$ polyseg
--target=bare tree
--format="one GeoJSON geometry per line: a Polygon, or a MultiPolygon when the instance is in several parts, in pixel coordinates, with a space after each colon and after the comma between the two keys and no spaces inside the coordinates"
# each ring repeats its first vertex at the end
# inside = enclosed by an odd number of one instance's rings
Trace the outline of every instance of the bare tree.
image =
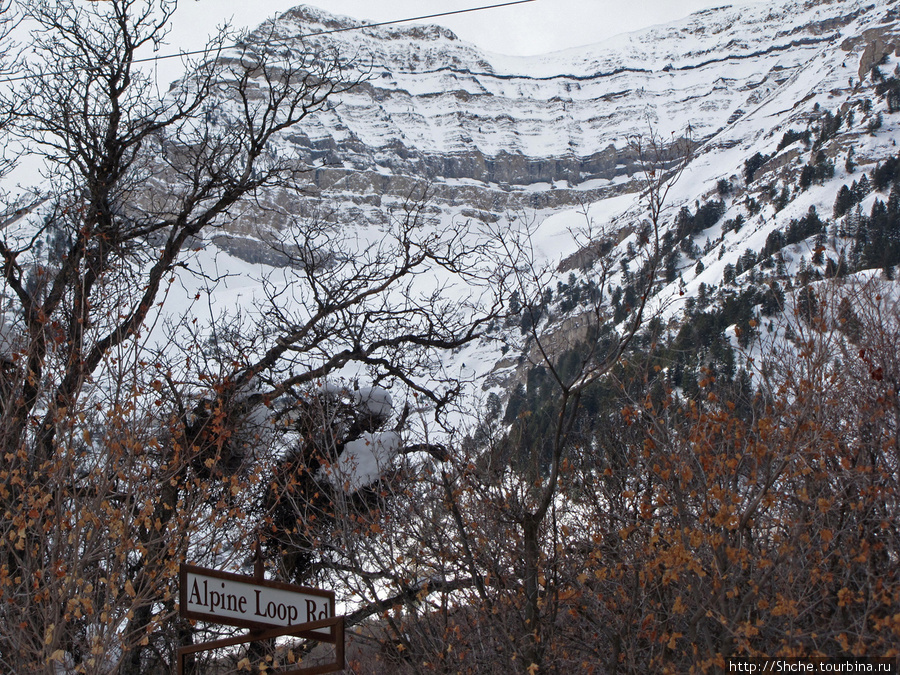
{"type": "MultiPolygon", "coordinates": [[[[477,429],[446,444],[452,449],[417,473],[417,482],[381,486],[396,502],[366,511],[349,499],[342,507],[347,570],[365,603],[356,632],[379,646],[369,654],[360,651],[358,672],[383,672],[386,659],[392,672],[662,672],[720,672],[734,656],[896,657],[898,595],[897,456],[897,310],[895,282],[860,277],[811,283],[752,352],[755,376],[749,392],[722,386],[711,362],[698,369],[697,392],[682,390],[664,366],[671,365],[671,344],[658,352],[652,346],[659,335],[651,316],[631,339],[633,348],[577,399],[582,415],[569,411],[561,434],[565,439],[551,502],[530,545],[524,519],[536,516],[549,487],[560,420],[532,402],[504,421],[500,404],[489,407],[477,429]]],[[[559,350],[579,346],[551,339],[538,321],[526,321],[532,341],[542,340],[552,365],[530,380],[526,393],[559,411],[561,389],[584,375],[581,358],[559,358],[559,350]]]]}
{"type": "MultiPolygon", "coordinates": [[[[381,645],[381,655],[399,672],[507,672],[510,668],[543,672],[560,666],[557,631],[566,588],[560,577],[570,572],[560,547],[561,525],[575,516],[560,493],[570,488],[571,457],[579,453],[582,394],[611,374],[646,321],[660,258],[660,235],[665,197],[684,165],[686,148],[665,146],[656,138],[634,140],[643,162],[647,221],[632,227],[641,245],[637,268],[638,299],[616,327],[610,292],[618,271],[611,253],[615,233],[590,231],[583,250],[585,290],[567,334],[550,332],[541,318],[547,313],[547,290],[556,270],[540,268],[534,261],[528,230],[494,232],[510,297],[515,297],[507,325],[522,327],[530,384],[540,377],[544,394],[540,408],[527,408],[503,421],[498,402],[467,438],[464,432],[436,435],[447,450],[424,460],[416,481],[380,486],[391,495],[392,504],[371,512],[345,501],[340,531],[347,575],[356,581],[356,594],[363,602],[353,621],[369,620],[356,631],[381,645]]],[[[435,447],[427,434],[421,440],[425,448],[435,447]]]]}
{"type": "Polygon", "coordinates": [[[522,311],[530,317],[528,331],[534,363],[550,381],[556,402],[548,428],[538,430],[525,424],[509,441],[515,446],[517,433],[519,443],[529,443],[530,430],[546,437],[545,447],[536,449],[535,471],[527,472],[528,480],[516,490],[495,496],[503,514],[521,528],[521,578],[523,597],[523,626],[528,637],[517,650],[526,665],[541,667],[558,603],[554,597],[554,586],[546,582],[557,564],[556,555],[543,542],[554,540],[554,505],[564,460],[573,443],[573,433],[580,411],[580,399],[586,389],[608,375],[620,361],[645,321],[662,256],[660,241],[664,207],[669,191],[686,164],[690,148],[690,140],[667,145],[652,132],[646,137],[637,136],[630,140],[641,164],[644,200],[648,221],[635,226],[643,261],[637,271],[637,299],[619,328],[611,326],[610,286],[614,278],[614,270],[607,255],[611,233],[598,236],[588,227],[588,245],[596,249],[593,268],[598,274],[591,275],[593,300],[578,318],[583,324],[579,339],[559,341],[541,333],[539,319],[544,302],[547,274],[536,269],[527,255],[528,247],[514,241],[505,243],[508,259],[512,262],[513,277],[523,300],[522,311]]]}
{"type": "Polygon", "coordinates": [[[3,533],[0,558],[0,666],[18,672],[146,672],[170,667],[173,647],[192,639],[192,628],[175,620],[174,575],[183,558],[227,564],[260,532],[255,515],[267,470],[281,457],[273,407],[318,379],[358,363],[358,374],[384,384],[399,381],[438,405],[454,395],[452,382],[429,381],[426,372],[436,352],[474,339],[494,308],[489,297],[449,304],[439,285],[422,294],[413,280],[441,268],[449,279],[483,279],[483,269],[454,227],[439,235],[425,224],[421,199],[413,198],[380,248],[340,252],[332,230],[294,222],[287,277],[267,280],[268,298],[256,310],[252,325],[235,321],[201,332],[194,316],[169,326],[170,343],[159,341],[160,308],[180,275],[198,271],[187,262],[206,234],[257,212],[270,188],[289,193],[305,188],[306,164],[279,152],[274,140],[360,81],[361,72],[325,48],[244,38],[231,47],[223,32],[173,89],[160,97],[148,73],[137,68],[136,58],[162,41],[176,2],[168,0],[114,0],[102,3],[31,0],[19,4],[32,38],[17,89],[4,95],[9,137],[44,160],[45,179],[29,210],[8,213],[0,237],[3,382],[0,392],[0,450],[6,463],[0,481],[3,533]],[[304,306],[284,301],[289,292],[304,306]]]}

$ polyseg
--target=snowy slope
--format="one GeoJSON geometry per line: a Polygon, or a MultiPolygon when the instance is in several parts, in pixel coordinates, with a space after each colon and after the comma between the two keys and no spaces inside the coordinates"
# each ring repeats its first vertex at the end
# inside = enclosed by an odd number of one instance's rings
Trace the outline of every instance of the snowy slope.
{"type": "MultiPolygon", "coordinates": [[[[879,12],[869,3],[853,0],[827,4],[785,2],[775,7],[760,5],[736,6],[699,13],[677,23],[628,34],[594,46],[537,57],[509,57],[485,53],[438,27],[397,27],[364,29],[308,39],[311,44],[327,44],[355,56],[372,74],[367,86],[344,98],[335,111],[319,117],[305,130],[310,139],[358,140],[371,149],[388,148],[393,142],[420,153],[478,152],[493,157],[503,152],[530,157],[587,157],[613,146],[622,149],[626,135],[640,131],[649,121],[663,134],[683,132],[685,119],[689,119],[696,137],[705,138],[746,112],[802,71],[804,81],[817,76],[810,68],[849,31],[855,33],[879,19],[879,12]]],[[[280,38],[361,24],[304,6],[280,16],[275,26],[262,26],[260,32],[272,30],[280,38]]]]}
{"type": "MultiPolygon", "coordinates": [[[[846,42],[880,26],[892,3],[855,0],[821,3],[786,0],[770,5],[739,5],[702,12],[676,23],[625,35],[597,45],[536,57],[510,57],[486,53],[437,26],[366,27],[357,21],[303,5],[260,27],[249,39],[284,49],[338,49],[367,74],[367,81],[283,139],[282,151],[296,153],[317,168],[312,179],[330,202],[324,210],[335,213],[335,219],[372,227],[383,227],[389,205],[406,198],[416,185],[429,184],[432,200],[449,215],[501,217],[516,210],[551,212],[636,191],[639,162],[628,140],[653,129],[663,137],[687,135],[709,148],[739,145],[733,157],[788,118],[803,99],[847,86],[848,77],[856,77],[866,41],[844,48],[846,42]]],[[[277,229],[279,224],[260,214],[259,219],[277,229]]]]}
{"type": "MultiPolygon", "coordinates": [[[[250,38],[288,49],[337,49],[368,74],[367,82],[283,138],[281,150],[299,154],[317,167],[313,180],[320,191],[311,201],[363,245],[381,237],[391,209],[404,201],[414,187],[429,184],[436,228],[460,219],[483,219],[499,229],[531,225],[535,257],[554,266],[580,248],[571,234],[591,219],[606,231],[624,232],[613,255],[625,259],[628,245],[637,243],[627,228],[644,218],[639,165],[629,140],[652,129],[664,139],[689,135],[696,147],[685,172],[668,197],[664,224],[669,228],[679,208],[716,198],[716,184],[723,177],[733,185],[721,221],[693,238],[700,255],[678,258],[677,280],[662,286],[654,303],[673,319],[701,286],[721,287],[723,271],[748,249],[760,251],[771,231],[815,207],[823,217],[829,215],[838,187],[851,179],[842,167],[850,144],[861,170],[896,152],[897,116],[886,115],[883,127],[871,135],[865,128],[885,106],[873,95],[869,67],[886,54],[885,73],[894,68],[900,32],[894,2],[783,0],[765,5],[736,5],[697,13],[682,21],[620,36],[593,46],[536,57],[511,57],[486,53],[437,26],[364,27],[360,22],[303,5],[260,27],[250,38]],[[794,184],[802,166],[812,161],[813,150],[799,143],[774,152],[785,130],[813,128],[825,111],[845,113],[856,109],[856,119],[821,148],[838,168],[833,179],[802,192],[794,189],[782,210],[772,206],[773,186],[794,184]],[[772,157],[749,186],[744,184],[743,163],[756,152],[772,157]],[[747,220],[742,229],[724,232],[723,223],[740,215],[747,220]],[[755,215],[746,210],[748,198],[762,205],[755,215]],[[866,98],[876,103],[863,113],[866,98]]],[[[489,375],[500,358],[499,342],[485,340],[449,357],[445,368],[482,384],[503,381],[489,375]]],[[[219,240],[234,255],[265,263],[246,243],[281,231],[282,224],[268,214],[258,214],[256,226],[236,233],[247,239],[240,248],[219,240]]],[[[241,303],[236,294],[253,294],[245,282],[233,281],[238,288],[223,295],[241,303]]]]}

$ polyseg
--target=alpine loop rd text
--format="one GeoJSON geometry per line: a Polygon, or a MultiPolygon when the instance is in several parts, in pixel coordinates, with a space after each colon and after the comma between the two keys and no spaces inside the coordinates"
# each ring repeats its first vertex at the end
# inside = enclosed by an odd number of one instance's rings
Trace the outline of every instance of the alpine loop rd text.
{"type": "Polygon", "coordinates": [[[323,620],[334,617],[334,597],[333,593],[210,570],[184,565],[182,573],[182,582],[180,592],[183,615],[189,618],[253,628],[266,627],[289,627],[323,620]]]}
{"type": "Polygon", "coordinates": [[[753,657],[751,658],[728,658],[726,672],[731,673],[871,673],[894,674],[898,673],[897,659],[859,657],[811,658],[777,658],[753,657]]]}
{"type": "Polygon", "coordinates": [[[329,617],[327,605],[323,607],[313,599],[305,598],[286,602],[276,597],[270,600],[271,590],[265,596],[262,589],[252,589],[252,602],[248,604],[248,598],[238,590],[233,589],[233,583],[227,589],[226,582],[213,583],[214,588],[209,588],[209,579],[202,579],[202,587],[196,576],[190,583],[188,597],[189,606],[198,611],[205,611],[213,615],[219,613],[237,614],[241,616],[250,616],[261,621],[273,620],[273,624],[290,626],[300,623],[309,623],[329,617]]]}

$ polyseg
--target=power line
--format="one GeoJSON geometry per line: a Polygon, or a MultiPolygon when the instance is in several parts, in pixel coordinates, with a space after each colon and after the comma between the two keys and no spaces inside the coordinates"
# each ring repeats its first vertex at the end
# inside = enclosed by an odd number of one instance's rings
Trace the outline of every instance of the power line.
{"type": "MultiPolygon", "coordinates": [[[[354,26],[291,36],[294,39],[301,39],[337,33],[409,22],[475,12],[534,2],[538,0],[514,0],[509,2],[458,10],[449,11],[432,14],[354,26]]],[[[132,60],[132,64],[154,62],[167,59],[207,54],[209,50],[203,49],[155,56],[132,60]]],[[[37,74],[28,74],[0,80],[0,83],[9,83],[41,76],[37,74]]],[[[222,46],[220,50],[238,47],[253,42],[244,42],[222,46]]]]}
{"type": "MultiPolygon", "coordinates": [[[[406,18],[329,30],[293,36],[294,40],[337,33],[409,22],[480,11],[534,2],[537,0],[513,0],[515,1],[491,5],[406,18]]],[[[135,60],[134,63],[139,63],[185,56],[204,54],[207,50],[198,50],[194,51],[172,54],[135,60]]],[[[238,47],[237,43],[222,48],[224,49],[238,47]]]]}

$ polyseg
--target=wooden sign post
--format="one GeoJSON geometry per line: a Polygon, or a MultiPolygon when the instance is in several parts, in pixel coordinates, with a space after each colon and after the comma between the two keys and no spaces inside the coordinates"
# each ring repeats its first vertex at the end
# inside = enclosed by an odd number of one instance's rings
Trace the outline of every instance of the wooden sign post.
{"type": "Polygon", "coordinates": [[[262,579],[261,567],[257,567],[257,574],[251,577],[183,564],[179,574],[180,615],[185,618],[248,628],[249,632],[242,636],[178,648],[178,674],[183,675],[184,656],[193,653],[285,636],[300,637],[335,644],[335,659],[333,663],[287,671],[282,675],[315,675],[340,671],[344,669],[344,617],[335,617],[335,598],[333,592],[262,579]]]}

